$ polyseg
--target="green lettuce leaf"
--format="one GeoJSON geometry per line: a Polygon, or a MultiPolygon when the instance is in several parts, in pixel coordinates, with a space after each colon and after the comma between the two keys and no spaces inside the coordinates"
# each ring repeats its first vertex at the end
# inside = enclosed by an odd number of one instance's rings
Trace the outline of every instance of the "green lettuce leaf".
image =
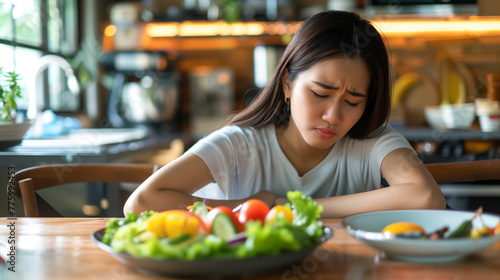
{"type": "MultiPolygon", "coordinates": [[[[284,219],[277,219],[275,223],[267,223],[263,224],[259,222],[247,222],[246,227],[246,233],[247,239],[244,244],[237,251],[237,257],[250,257],[260,255],[267,255],[278,254],[287,250],[299,250],[316,242],[323,234],[322,223],[318,220],[322,211],[322,206],[316,203],[313,199],[298,191],[288,192],[287,196],[293,206],[293,210],[294,218],[291,224],[284,219]]],[[[291,207],[287,203],[286,208],[291,207]]]]}
{"type": "Polygon", "coordinates": [[[292,225],[298,228],[302,229],[314,240],[319,239],[323,234],[323,225],[319,218],[323,209],[322,205],[318,204],[310,197],[299,191],[287,192],[287,197],[293,205],[293,210],[294,218],[292,222],[292,225]]]}

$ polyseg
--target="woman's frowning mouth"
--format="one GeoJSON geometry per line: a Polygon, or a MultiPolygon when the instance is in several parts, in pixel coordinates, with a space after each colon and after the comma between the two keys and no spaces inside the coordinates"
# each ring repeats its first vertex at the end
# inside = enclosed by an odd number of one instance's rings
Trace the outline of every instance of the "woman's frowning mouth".
{"type": "Polygon", "coordinates": [[[317,128],[315,129],[317,133],[320,137],[328,139],[333,137],[337,134],[336,133],[328,129],[321,128],[317,128]]]}

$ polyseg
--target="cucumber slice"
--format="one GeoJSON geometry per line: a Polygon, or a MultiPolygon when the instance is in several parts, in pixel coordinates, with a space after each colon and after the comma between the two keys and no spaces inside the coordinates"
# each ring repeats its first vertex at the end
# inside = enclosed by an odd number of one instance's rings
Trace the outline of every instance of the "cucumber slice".
{"type": "Polygon", "coordinates": [[[205,203],[204,203],[200,201],[196,201],[195,203],[194,201],[193,207],[191,210],[194,214],[198,215],[201,219],[205,219],[208,213],[207,207],[206,207],[205,203]]]}
{"type": "Polygon", "coordinates": [[[237,230],[235,225],[231,218],[226,214],[224,213],[220,213],[215,216],[215,217],[212,223],[212,233],[216,236],[220,237],[227,241],[237,234],[237,230]]]}
{"type": "Polygon", "coordinates": [[[168,242],[169,245],[176,245],[186,241],[190,239],[192,235],[185,233],[173,238],[169,239],[168,242]]]}

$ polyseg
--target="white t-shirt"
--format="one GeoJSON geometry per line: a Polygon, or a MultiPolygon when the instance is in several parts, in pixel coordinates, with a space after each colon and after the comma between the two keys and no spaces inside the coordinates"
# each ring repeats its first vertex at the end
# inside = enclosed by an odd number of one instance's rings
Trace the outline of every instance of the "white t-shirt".
{"type": "Polygon", "coordinates": [[[207,185],[193,194],[194,196],[216,199],[239,199],[247,197],[261,190],[268,190],[281,197],[286,197],[287,191],[298,190],[314,198],[337,196],[368,191],[380,188],[381,184],[381,178],[380,165],[387,154],[394,150],[402,147],[413,149],[404,137],[388,125],[381,134],[376,137],[364,139],[353,139],[348,136],[344,137],[336,143],[324,160],[303,176],[299,176],[296,170],[286,157],[278,143],[274,125],[270,125],[259,129],[250,127],[226,126],[210,134],[199,141],[187,151],[200,156],[208,166],[216,182],[207,185]]]}

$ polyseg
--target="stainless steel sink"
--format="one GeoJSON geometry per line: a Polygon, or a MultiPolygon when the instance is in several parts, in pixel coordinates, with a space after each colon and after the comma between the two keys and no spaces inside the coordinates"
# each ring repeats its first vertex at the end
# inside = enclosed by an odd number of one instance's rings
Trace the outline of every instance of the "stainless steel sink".
{"type": "Polygon", "coordinates": [[[32,148],[56,148],[60,147],[64,148],[75,147],[94,147],[106,145],[126,142],[143,139],[150,135],[150,131],[145,128],[125,128],[121,129],[113,128],[104,128],[102,129],[80,129],[71,131],[69,134],[47,139],[43,139],[23,140],[19,147],[32,148]]]}

